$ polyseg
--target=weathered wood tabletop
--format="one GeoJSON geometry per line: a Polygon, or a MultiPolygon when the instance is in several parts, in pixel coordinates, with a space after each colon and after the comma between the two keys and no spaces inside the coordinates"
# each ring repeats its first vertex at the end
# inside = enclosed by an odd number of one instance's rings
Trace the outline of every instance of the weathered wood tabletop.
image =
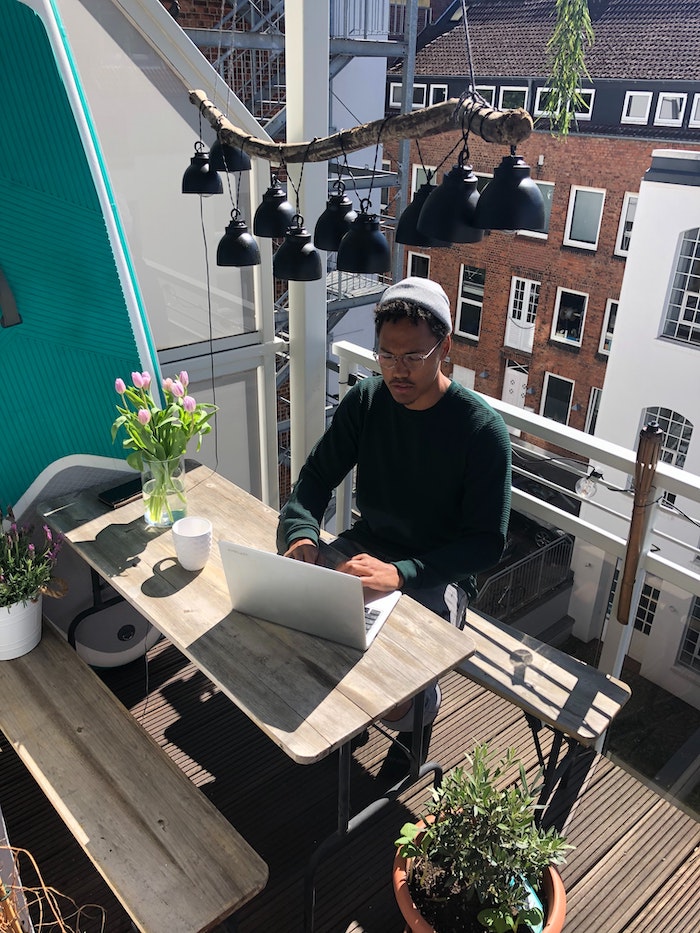
{"type": "Polygon", "coordinates": [[[92,490],[41,507],[45,518],[91,566],[188,657],[278,746],[298,763],[310,763],[323,758],[388,711],[458,665],[475,649],[472,639],[404,595],[376,639],[365,653],[232,611],[217,542],[222,538],[273,552],[278,513],[202,465],[187,475],[188,514],[209,517],[214,529],[212,553],[204,570],[188,573],[177,564],[171,530],[150,528],[145,524],[141,499],[112,511],[101,504],[92,490]]]}

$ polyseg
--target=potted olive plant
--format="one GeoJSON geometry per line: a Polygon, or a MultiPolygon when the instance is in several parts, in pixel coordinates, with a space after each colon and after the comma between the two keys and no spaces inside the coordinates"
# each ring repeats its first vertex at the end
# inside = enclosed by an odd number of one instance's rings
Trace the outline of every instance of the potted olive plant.
{"type": "Polygon", "coordinates": [[[485,743],[466,756],[469,767],[455,767],[432,793],[424,820],[405,824],[396,843],[398,850],[394,865],[394,890],[409,930],[415,933],[483,933],[484,929],[500,933],[559,933],[564,923],[566,900],[563,885],[555,866],[563,862],[565,852],[571,848],[553,828],[545,831],[535,824],[536,789],[528,786],[524,769],[512,748],[495,764],[485,743]],[[518,780],[507,785],[508,774],[517,769],[518,780]]]}

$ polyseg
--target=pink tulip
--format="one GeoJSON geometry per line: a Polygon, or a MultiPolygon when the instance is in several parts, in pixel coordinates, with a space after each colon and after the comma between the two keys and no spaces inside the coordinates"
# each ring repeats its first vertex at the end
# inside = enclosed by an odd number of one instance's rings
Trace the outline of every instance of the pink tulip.
{"type": "Polygon", "coordinates": [[[148,389],[151,383],[151,376],[149,372],[145,371],[141,373],[142,383],[144,389],[148,389]]]}
{"type": "Polygon", "coordinates": [[[190,413],[194,412],[196,408],[196,400],[192,396],[186,395],[183,399],[183,406],[184,410],[190,413]]]}
{"type": "Polygon", "coordinates": [[[139,409],[137,416],[139,421],[142,425],[146,425],[150,422],[151,418],[151,412],[147,409],[139,409]]]}
{"type": "Polygon", "coordinates": [[[126,390],[126,386],[124,382],[121,378],[116,378],[114,386],[115,390],[118,394],[123,395],[126,390]]]}
{"type": "Polygon", "coordinates": [[[142,374],[139,372],[132,372],[131,376],[133,385],[137,388],[142,388],[144,384],[142,374]]]}
{"type": "Polygon", "coordinates": [[[184,397],[185,393],[185,388],[179,380],[173,383],[171,390],[172,394],[176,397],[180,398],[184,397]]]}
{"type": "Polygon", "coordinates": [[[180,373],[178,378],[182,385],[186,388],[189,383],[189,377],[187,371],[182,370],[180,373]]]}
{"type": "Polygon", "coordinates": [[[163,380],[162,385],[164,391],[172,393],[173,385],[173,381],[170,377],[163,380]]]}

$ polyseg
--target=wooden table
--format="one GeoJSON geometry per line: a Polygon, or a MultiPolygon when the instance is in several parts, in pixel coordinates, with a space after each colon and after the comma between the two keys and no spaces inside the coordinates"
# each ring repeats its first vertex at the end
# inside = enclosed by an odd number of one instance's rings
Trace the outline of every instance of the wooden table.
{"type": "MultiPolygon", "coordinates": [[[[339,749],[338,832],[316,851],[307,881],[307,928],[313,929],[313,873],[318,862],[377,809],[374,805],[350,820],[349,805],[350,739],[400,703],[417,694],[470,655],[474,649],[473,640],[406,596],[402,597],[384,627],[365,653],[232,611],[217,543],[222,538],[270,551],[275,550],[276,512],[222,477],[201,466],[187,476],[188,513],[211,519],[215,535],[211,557],[202,572],[185,572],[176,562],[171,530],[146,526],[141,500],[109,511],[91,490],[42,507],[43,516],[93,569],[187,656],[288,756],[300,764],[313,763],[339,749]]],[[[416,731],[416,744],[410,777],[395,788],[396,793],[430,769],[440,775],[439,765],[430,763],[421,767],[417,759],[420,731],[416,731]]],[[[422,702],[417,702],[415,726],[422,728],[422,702]]]]}

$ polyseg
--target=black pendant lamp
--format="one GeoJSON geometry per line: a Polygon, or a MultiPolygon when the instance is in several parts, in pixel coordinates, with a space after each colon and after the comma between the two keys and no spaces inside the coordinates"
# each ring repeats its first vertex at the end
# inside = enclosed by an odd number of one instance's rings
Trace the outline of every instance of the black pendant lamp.
{"type": "Polygon", "coordinates": [[[418,218],[417,227],[418,232],[431,239],[438,239],[451,243],[475,243],[483,240],[484,230],[475,222],[476,208],[480,198],[477,189],[478,180],[470,165],[464,163],[468,153],[466,146],[459,157],[458,162],[444,177],[440,187],[434,188],[427,198],[418,218]]]}
{"type": "Polygon", "coordinates": [[[320,254],[311,241],[311,235],[304,226],[304,218],[298,214],[294,214],[291,225],[287,229],[284,241],[277,250],[273,258],[273,274],[275,278],[290,281],[314,281],[323,278],[323,267],[320,254]]]}
{"type": "Polygon", "coordinates": [[[484,229],[499,230],[524,230],[543,231],[545,218],[544,199],[537,185],[530,177],[530,169],[521,156],[516,154],[515,147],[511,147],[510,155],[503,158],[501,164],[495,168],[493,178],[485,188],[477,205],[475,222],[484,229]]]}
{"type": "Polygon", "coordinates": [[[209,196],[223,193],[223,185],[217,173],[211,169],[208,156],[204,149],[204,145],[200,140],[195,143],[195,153],[191,160],[190,165],[184,173],[182,180],[182,193],[209,196]]]}
{"type": "Polygon", "coordinates": [[[342,238],[350,229],[357,215],[352,206],[352,202],[345,194],[345,184],[340,180],[336,180],[332,186],[336,191],[327,201],[326,208],[317,221],[314,231],[314,243],[318,248],[334,252],[338,250],[342,238]]]}
{"type": "Polygon", "coordinates": [[[246,223],[242,220],[240,210],[234,209],[231,214],[231,221],[226,228],[225,233],[218,245],[216,260],[218,266],[224,266],[243,267],[256,265],[260,263],[260,251],[257,243],[248,231],[246,223]]]}
{"type": "Polygon", "coordinates": [[[436,190],[436,186],[428,182],[422,185],[415,194],[411,202],[401,214],[396,228],[395,241],[402,244],[422,247],[441,246],[448,245],[446,241],[437,239],[420,232],[418,228],[418,221],[422,210],[427,200],[436,190]]]}
{"type": "Polygon", "coordinates": [[[241,148],[222,142],[219,136],[211,147],[209,154],[210,169],[217,172],[226,172],[231,173],[251,171],[251,162],[249,157],[241,148]]]}
{"type": "Polygon", "coordinates": [[[294,207],[287,199],[285,190],[281,186],[276,175],[273,175],[270,186],[264,194],[262,200],[255,213],[253,227],[254,233],[259,236],[273,238],[279,238],[284,237],[295,216],[294,207]]]}
{"type": "Polygon", "coordinates": [[[369,199],[362,199],[360,206],[360,210],[349,231],[343,237],[339,246],[337,256],[337,269],[341,271],[366,274],[386,272],[391,269],[391,257],[389,244],[379,228],[379,217],[375,214],[369,214],[367,209],[372,205],[369,199]]]}

